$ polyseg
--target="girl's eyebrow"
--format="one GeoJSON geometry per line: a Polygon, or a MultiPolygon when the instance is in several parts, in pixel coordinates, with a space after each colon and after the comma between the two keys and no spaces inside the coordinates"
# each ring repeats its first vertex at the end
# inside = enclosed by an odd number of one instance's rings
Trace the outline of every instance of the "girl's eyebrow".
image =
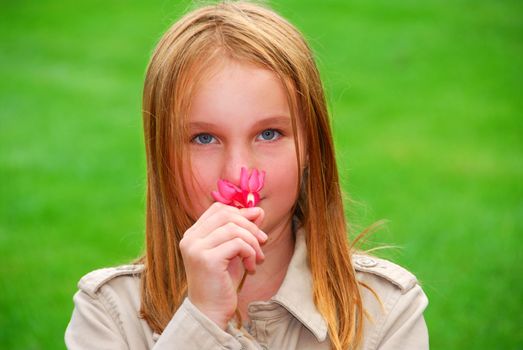
{"type": "MultiPolygon", "coordinates": [[[[263,127],[267,125],[283,127],[287,127],[291,125],[291,120],[290,116],[286,116],[282,115],[283,116],[273,116],[261,119],[255,122],[253,126],[254,128],[258,128],[263,127]]],[[[211,129],[217,126],[215,123],[211,123],[203,121],[195,121],[193,122],[189,122],[189,127],[195,129],[211,129]]]]}
{"type": "Polygon", "coordinates": [[[262,127],[268,124],[271,126],[287,127],[291,125],[291,120],[290,116],[286,115],[288,116],[274,116],[262,119],[256,122],[254,125],[255,128],[262,127]]]}
{"type": "Polygon", "coordinates": [[[216,126],[214,125],[216,124],[200,121],[196,121],[198,122],[189,122],[189,127],[193,129],[210,129],[216,126]]]}

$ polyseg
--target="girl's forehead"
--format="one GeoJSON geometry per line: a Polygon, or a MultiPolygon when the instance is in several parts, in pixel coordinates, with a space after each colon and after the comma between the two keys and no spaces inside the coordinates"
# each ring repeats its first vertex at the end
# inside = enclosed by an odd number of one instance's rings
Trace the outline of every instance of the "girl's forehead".
{"type": "Polygon", "coordinates": [[[186,70],[181,84],[176,88],[181,94],[174,99],[182,100],[183,107],[175,115],[183,116],[177,123],[185,133],[195,129],[204,130],[203,126],[211,124],[233,128],[247,125],[242,122],[248,121],[254,129],[258,120],[266,120],[277,126],[290,123],[291,129],[303,135],[304,127],[304,120],[297,105],[297,94],[291,78],[277,73],[269,67],[244,59],[231,58],[221,53],[193,61],[190,69],[186,70]],[[286,121],[282,121],[280,117],[285,117],[286,121]]]}
{"type": "Polygon", "coordinates": [[[291,117],[291,110],[289,104],[288,93],[284,84],[277,74],[268,69],[248,63],[229,60],[209,69],[198,79],[190,97],[190,109],[188,113],[189,118],[194,121],[201,119],[220,119],[231,120],[254,119],[272,116],[282,116],[291,117]]]}

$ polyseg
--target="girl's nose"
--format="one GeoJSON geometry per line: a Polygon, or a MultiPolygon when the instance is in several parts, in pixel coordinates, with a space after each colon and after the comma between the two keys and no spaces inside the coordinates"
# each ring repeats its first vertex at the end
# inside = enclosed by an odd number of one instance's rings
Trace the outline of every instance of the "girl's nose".
{"type": "Polygon", "coordinates": [[[226,155],[222,176],[222,178],[225,179],[234,184],[239,185],[240,181],[241,168],[245,167],[249,169],[253,168],[255,166],[254,161],[252,155],[250,151],[247,147],[241,147],[230,147],[227,151],[227,157],[226,155]]]}

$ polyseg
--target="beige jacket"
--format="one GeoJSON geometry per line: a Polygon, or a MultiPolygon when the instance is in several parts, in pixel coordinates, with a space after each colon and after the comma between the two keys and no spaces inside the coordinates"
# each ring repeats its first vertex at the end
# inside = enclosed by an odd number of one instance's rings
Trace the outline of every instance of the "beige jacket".
{"type": "MultiPolygon", "coordinates": [[[[103,269],[92,272],[83,277],[78,284],[79,290],[74,297],[75,308],[65,334],[65,341],[68,349],[170,349],[177,350],[226,349],[251,349],[302,350],[313,349],[330,350],[326,324],[313,302],[311,273],[307,266],[307,252],[303,235],[297,234],[295,250],[282,286],[270,301],[250,303],[248,310],[251,324],[248,330],[239,331],[230,324],[225,332],[205,316],[186,298],[161,335],[153,332],[144,320],[139,318],[140,298],[140,275],[143,269],[142,265],[131,265],[103,269]]],[[[388,261],[366,256],[352,256],[358,279],[372,287],[379,296],[383,306],[366,289],[362,289],[364,305],[372,320],[365,318],[363,343],[362,350],[381,349],[428,349],[428,335],[423,313],[428,303],[426,296],[411,273],[388,261]]]]}

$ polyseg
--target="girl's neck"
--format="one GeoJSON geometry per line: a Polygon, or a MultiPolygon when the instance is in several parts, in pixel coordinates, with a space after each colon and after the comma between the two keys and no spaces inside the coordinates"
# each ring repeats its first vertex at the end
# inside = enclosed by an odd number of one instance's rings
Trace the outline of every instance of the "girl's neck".
{"type": "Polygon", "coordinates": [[[276,294],[282,283],[287,271],[288,266],[293,255],[295,239],[292,230],[292,224],[289,222],[281,227],[277,227],[269,233],[269,239],[262,248],[265,256],[265,260],[262,264],[258,265],[255,273],[247,276],[241,291],[238,296],[240,311],[247,308],[248,304],[253,301],[266,301],[276,294]]]}

